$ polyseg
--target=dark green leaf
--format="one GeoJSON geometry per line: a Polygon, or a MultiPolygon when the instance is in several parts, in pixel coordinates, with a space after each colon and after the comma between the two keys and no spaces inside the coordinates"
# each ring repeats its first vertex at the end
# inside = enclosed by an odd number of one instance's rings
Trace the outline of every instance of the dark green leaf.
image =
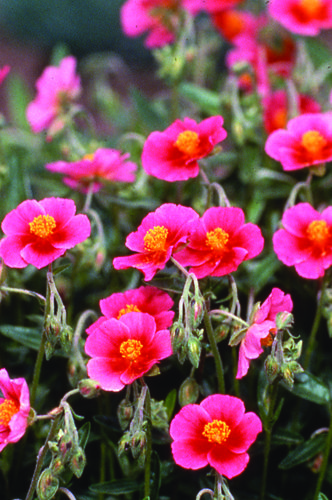
{"type": "Polygon", "coordinates": [[[282,382],[281,385],[287,390],[297,396],[303,399],[322,405],[329,403],[329,391],[326,385],[319,379],[308,372],[303,372],[295,375],[295,379],[293,387],[291,388],[282,382]]]}
{"type": "Polygon", "coordinates": [[[85,448],[89,438],[91,428],[91,424],[90,422],[86,422],[78,431],[79,439],[79,444],[83,449],[85,448]]]}
{"type": "Polygon", "coordinates": [[[329,500],[327,496],[324,494],[320,492],[318,496],[318,500],[329,500]]]}
{"type": "Polygon", "coordinates": [[[41,330],[38,328],[34,328],[24,327],[9,325],[0,325],[0,333],[7,337],[12,339],[27,347],[35,350],[39,350],[41,339],[41,330]]]}
{"type": "Polygon", "coordinates": [[[311,459],[323,450],[325,445],[326,439],[326,433],[322,434],[318,434],[304,443],[300,444],[285,457],[279,465],[279,468],[284,469],[289,469],[305,462],[311,459]]]}
{"type": "Polygon", "coordinates": [[[168,421],[172,418],[173,413],[174,409],[176,403],[177,393],[176,389],[172,389],[167,395],[164,403],[166,408],[168,421]]]}
{"type": "Polygon", "coordinates": [[[132,88],[130,94],[136,108],[139,117],[147,127],[150,130],[163,130],[165,127],[165,123],[164,119],[156,110],[153,105],[151,100],[146,98],[138,89],[132,88]]]}
{"type": "Polygon", "coordinates": [[[287,429],[283,429],[279,428],[273,433],[272,438],[272,443],[276,445],[298,445],[302,443],[303,442],[303,438],[299,433],[291,431],[287,429]]]}
{"type": "Polygon", "coordinates": [[[134,480],[122,479],[120,480],[112,481],[94,484],[89,487],[90,490],[97,493],[101,493],[115,495],[115,496],[120,495],[131,493],[137,491],[141,488],[141,483],[134,480]]]}
{"type": "Polygon", "coordinates": [[[32,99],[25,82],[22,78],[16,75],[10,75],[7,82],[8,90],[7,101],[9,108],[9,112],[12,122],[20,128],[30,130],[30,127],[27,121],[26,116],[26,109],[28,104],[32,99]]]}
{"type": "Polygon", "coordinates": [[[152,452],[151,463],[151,476],[152,478],[150,490],[150,496],[151,500],[158,500],[159,498],[159,491],[161,484],[161,476],[160,471],[161,469],[160,464],[160,460],[158,454],[154,451],[152,452]]]}

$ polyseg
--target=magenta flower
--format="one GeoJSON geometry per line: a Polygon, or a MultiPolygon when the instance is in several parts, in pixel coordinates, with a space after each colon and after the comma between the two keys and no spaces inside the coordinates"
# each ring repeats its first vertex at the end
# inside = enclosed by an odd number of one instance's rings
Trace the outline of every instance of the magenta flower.
{"type": "Polygon", "coordinates": [[[297,170],[303,168],[321,164],[332,160],[332,112],[325,113],[310,113],[301,115],[292,119],[288,122],[286,130],[275,130],[268,138],[265,145],[265,152],[274,159],[281,163],[285,171],[297,170]]]}
{"type": "Polygon", "coordinates": [[[172,325],[173,318],[175,313],[169,309],[175,304],[169,295],[155,287],[149,286],[142,286],[136,289],[129,290],[123,293],[114,293],[110,296],[100,301],[100,308],[103,315],[86,330],[87,334],[93,333],[103,323],[111,318],[120,319],[124,315],[130,312],[138,312],[147,313],[154,317],[157,330],[164,330],[172,325]]]}
{"type": "Polygon", "coordinates": [[[191,208],[173,204],[163,204],[154,212],[149,213],[142,221],[136,232],[130,233],[127,238],[125,244],[127,248],[137,253],[133,255],[125,257],[118,257],[113,260],[114,269],[126,269],[130,267],[134,267],[140,270],[144,273],[144,280],[150,281],[159,269],[163,269],[170,258],[179,247],[186,244],[188,239],[189,233],[192,226],[199,218],[198,214],[191,208]]]}
{"type": "Polygon", "coordinates": [[[150,314],[135,312],[131,312],[122,316],[120,320],[112,319],[102,322],[94,332],[90,334],[85,343],[85,352],[93,358],[87,364],[88,376],[99,383],[102,389],[109,391],[119,391],[126,385],[141,377],[146,373],[159,361],[168,357],[172,354],[170,334],[169,330],[161,330],[157,331],[155,319],[150,314]]]}
{"type": "Polygon", "coordinates": [[[195,274],[197,278],[203,278],[207,276],[223,276],[233,272],[237,269],[241,262],[257,256],[262,250],[264,245],[264,241],[259,227],[251,223],[244,224],[244,213],[240,208],[228,207],[212,207],[207,210],[201,218],[193,226],[188,245],[176,255],[176,259],[184,266],[192,266],[189,271],[195,274]]]}
{"type": "Polygon", "coordinates": [[[130,154],[122,154],[118,150],[106,148],[99,148],[92,154],[87,154],[80,160],[72,162],[58,161],[44,165],[49,170],[55,172],[65,174],[63,182],[72,188],[86,193],[89,189],[89,186],[93,185],[93,192],[98,191],[102,186],[103,182],[132,182],[136,179],[134,173],[137,169],[137,165],[134,162],[126,161],[130,154]]]}
{"type": "Polygon", "coordinates": [[[274,250],[278,257],[286,266],[295,266],[295,269],[300,276],[309,279],[315,279],[324,276],[325,270],[329,268],[332,264],[332,206],[327,207],[322,213],[318,212],[308,203],[300,203],[285,211],[282,218],[282,224],[283,228],[278,230],[273,236],[273,242],[274,250]]]}
{"type": "Polygon", "coordinates": [[[30,407],[29,390],[26,382],[24,378],[10,379],[6,369],[0,369],[0,391],[4,397],[0,397],[0,452],[4,449],[7,444],[19,441],[26,431],[30,407]]]}
{"type": "Polygon", "coordinates": [[[265,16],[255,16],[249,11],[231,9],[227,8],[226,10],[212,12],[212,20],[215,26],[225,39],[234,43],[236,43],[237,36],[242,35],[247,35],[254,38],[257,34],[264,18],[265,21],[265,16]]]}
{"type": "Polygon", "coordinates": [[[11,68],[9,65],[4,65],[0,70],[0,84],[2,83],[9,73],[11,68]]]}
{"type": "Polygon", "coordinates": [[[250,446],[256,439],[258,433],[262,431],[262,425],[258,416],[251,412],[245,413],[244,403],[238,398],[226,395],[216,394],[205,398],[199,405],[191,404],[184,406],[171,422],[170,427],[170,435],[174,441],[171,445],[174,461],[183,468],[196,470],[209,465],[215,469],[218,473],[230,479],[242,473],[248,464],[249,458],[247,451],[250,446]]]}
{"type": "Polygon", "coordinates": [[[74,201],[70,199],[55,198],[51,197],[40,201],[32,200],[27,200],[23,202],[5,216],[1,226],[2,230],[6,236],[0,242],[0,255],[7,266],[14,268],[24,268],[30,263],[39,269],[46,266],[61,256],[69,249],[82,242],[90,236],[91,228],[87,215],[75,215],[76,209],[74,201]]]}
{"type": "Polygon", "coordinates": [[[271,293],[255,313],[252,319],[251,324],[246,333],[240,345],[239,351],[238,368],[236,378],[239,379],[247,374],[249,367],[250,360],[258,358],[263,351],[263,346],[267,346],[272,344],[273,338],[276,332],[276,317],[279,312],[291,312],[293,307],[292,299],[289,294],[285,295],[279,288],[273,288],[271,293]]]}
{"type": "Polygon", "coordinates": [[[220,116],[215,116],[206,119],[197,124],[194,120],[185,117],[183,121],[177,120],[172,124],[163,132],[156,131],[151,133],[148,137],[144,145],[142,155],[142,165],[147,173],[161,179],[171,182],[181,180],[185,180],[195,177],[199,174],[199,167],[198,160],[205,157],[211,153],[215,145],[226,138],[227,133],[222,126],[224,119],[220,116]]]}
{"type": "Polygon", "coordinates": [[[327,29],[332,28],[332,4],[330,0],[270,0],[268,4],[268,11],[271,16],[289,30],[294,33],[309,36],[317,36],[321,29],[327,29]]]}
{"type": "Polygon", "coordinates": [[[79,95],[81,90],[80,79],[76,74],[76,60],[73,56],[68,56],[63,59],[58,67],[50,66],[45,69],[36,83],[37,95],[33,101],[28,105],[26,113],[28,121],[34,133],[38,133],[46,129],[60,130],[64,124],[62,117],[68,109],[68,107],[79,95]]]}

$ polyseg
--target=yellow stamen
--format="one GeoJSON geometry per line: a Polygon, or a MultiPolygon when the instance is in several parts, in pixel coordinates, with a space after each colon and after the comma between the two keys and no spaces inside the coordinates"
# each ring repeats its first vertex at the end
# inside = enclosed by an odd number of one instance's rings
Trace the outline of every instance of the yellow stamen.
{"type": "Polygon", "coordinates": [[[153,228],[149,229],[144,237],[144,249],[147,251],[156,252],[165,251],[166,247],[166,242],[168,234],[168,229],[163,226],[154,226],[153,228]]]}
{"type": "Polygon", "coordinates": [[[126,304],[125,308],[122,308],[119,312],[117,318],[118,319],[119,319],[124,315],[130,312],[141,312],[139,308],[136,305],[132,304],[126,304]]]}
{"type": "Polygon", "coordinates": [[[324,246],[326,243],[329,237],[329,228],[327,224],[324,220],[315,220],[317,221],[312,221],[307,228],[306,232],[309,239],[311,241],[319,246],[324,246]]]}
{"type": "Polygon", "coordinates": [[[229,427],[224,421],[220,420],[214,420],[205,425],[203,430],[202,435],[207,438],[209,442],[213,442],[219,444],[221,444],[227,440],[231,431],[229,427]]]}
{"type": "Polygon", "coordinates": [[[306,132],[305,132],[302,137],[301,144],[307,151],[309,153],[314,156],[317,156],[321,154],[323,148],[327,145],[327,141],[318,131],[314,130],[310,130],[306,132]]]}
{"type": "Polygon", "coordinates": [[[34,218],[32,222],[29,223],[31,233],[39,237],[44,239],[51,235],[56,227],[56,223],[53,217],[49,215],[40,215],[34,218]]]}
{"type": "Polygon", "coordinates": [[[200,141],[199,136],[195,131],[187,130],[180,133],[177,138],[176,142],[174,144],[181,152],[189,156],[189,157],[193,157],[198,155],[200,141]]]}
{"type": "Polygon", "coordinates": [[[321,0],[300,0],[299,5],[303,13],[307,18],[312,19],[317,18],[321,12],[322,4],[321,0]]]}
{"type": "Polygon", "coordinates": [[[126,341],[122,342],[122,343],[120,347],[120,352],[122,356],[123,357],[133,362],[137,360],[141,355],[141,351],[143,347],[142,343],[138,340],[134,339],[129,339],[126,341]]]}
{"type": "Polygon", "coordinates": [[[89,153],[83,156],[83,160],[87,160],[92,161],[94,160],[94,155],[93,153],[89,153]]]}
{"type": "Polygon", "coordinates": [[[212,250],[221,251],[225,250],[225,248],[228,242],[229,238],[229,234],[221,228],[218,227],[211,231],[206,234],[206,245],[212,249],[212,250]]]}
{"type": "Polygon", "coordinates": [[[14,401],[10,399],[5,399],[0,405],[0,425],[2,425],[7,426],[9,423],[11,419],[19,410],[19,404],[14,401]]]}

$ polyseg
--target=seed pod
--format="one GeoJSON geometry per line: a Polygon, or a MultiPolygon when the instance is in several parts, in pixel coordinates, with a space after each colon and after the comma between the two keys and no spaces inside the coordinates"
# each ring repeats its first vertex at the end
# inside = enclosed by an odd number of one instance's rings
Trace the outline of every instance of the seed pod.
{"type": "Polygon", "coordinates": [[[69,465],[70,468],[74,475],[79,478],[82,474],[85,466],[86,464],[86,459],[85,454],[82,448],[81,447],[77,447],[70,460],[69,465]]]}
{"type": "Polygon", "coordinates": [[[59,480],[52,472],[49,468],[44,470],[39,478],[36,491],[39,500],[51,500],[54,496],[58,490],[59,486],[59,480]]]}
{"type": "Polygon", "coordinates": [[[188,376],[180,386],[178,395],[179,403],[182,407],[187,405],[188,404],[192,404],[196,402],[199,396],[199,388],[198,384],[194,378],[188,376]]]}

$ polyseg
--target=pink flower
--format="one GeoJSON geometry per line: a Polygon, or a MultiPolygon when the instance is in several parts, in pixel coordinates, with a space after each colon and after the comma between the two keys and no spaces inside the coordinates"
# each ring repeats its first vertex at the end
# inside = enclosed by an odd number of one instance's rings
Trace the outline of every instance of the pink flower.
{"type": "Polygon", "coordinates": [[[201,218],[193,226],[188,245],[174,257],[184,266],[192,266],[189,271],[195,274],[197,278],[203,278],[207,276],[223,276],[233,272],[237,269],[241,262],[257,256],[262,250],[264,245],[264,241],[259,227],[251,223],[244,224],[244,213],[240,208],[228,207],[212,207],[207,210],[201,218]]]}
{"type": "Polygon", "coordinates": [[[181,180],[185,180],[195,177],[199,174],[199,165],[197,160],[205,157],[211,153],[215,145],[226,138],[227,133],[222,126],[224,119],[220,116],[216,116],[205,119],[198,124],[193,120],[185,117],[183,121],[177,120],[172,124],[163,132],[156,131],[151,133],[148,137],[144,145],[142,155],[142,165],[147,173],[161,179],[171,182],[181,180]]]}
{"type": "Polygon", "coordinates": [[[279,312],[291,312],[293,307],[292,299],[289,294],[285,295],[279,288],[273,288],[271,293],[255,313],[252,319],[251,325],[248,329],[245,336],[241,342],[239,350],[238,370],[236,377],[238,380],[247,374],[249,367],[249,360],[258,358],[263,351],[262,346],[267,346],[272,344],[273,336],[276,332],[276,317],[279,312]]]}
{"type": "Polygon", "coordinates": [[[258,416],[251,412],[245,413],[244,403],[239,398],[227,395],[215,394],[204,399],[199,405],[191,404],[184,406],[171,422],[170,427],[170,434],[173,440],[172,451],[175,462],[183,468],[196,470],[209,465],[222,475],[229,479],[242,473],[248,464],[249,458],[247,451],[250,446],[256,439],[258,433],[262,431],[262,425],[258,416]]]}
{"type": "Polygon", "coordinates": [[[9,65],[4,65],[0,70],[0,84],[1,84],[9,73],[11,68],[9,65]]]}
{"type": "Polygon", "coordinates": [[[309,36],[317,36],[321,29],[327,29],[332,28],[332,4],[330,0],[270,0],[268,6],[268,11],[271,16],[289,30],[294,33],[309,36]]]}
{"type": "Polygon", "coordinates": [[[278,230],[273,237],[273,242],[274,250],[280,260],[287,266],[295,266],[295,269],[300,276],[309,279],[315,279],[324,276],[325,270],[329,268],[332,264],[332,206],[327,207],[322,213],[318,212],[308,203],[300,203],[285,211],[282,218],[282,224],[283,228],[278,230]]]}
{"type": "Polygon", "coordinates": [[[109,391],[119,391],[126,385],[141,377],[151,369],[158,361],[169,357],[172,353],[170,334],[168,330],[156,330],[156,323],[154,318],[149,314],[137,312],[131,312],[122,316],[121,320],[111,319],[103,322],[87,339],[85,345],[85,352],[93,358],[87,364],[88,376],[99,383],[102,389],[109,391]]]}
{"type": "Polygon", "coordinates": [[[202,6],[202,10],[204,10],[212,14],[217,13],[236,6],[238,4],[244,1],[242,0],[201,0],[202,6]]]}
{"type": "Polygon", "coordinates": [[[163,204],[154,212],[149,213],[142,221],[136,232],[130,233],[127,238],[125,244],[127,248],[137,253],[133,255],[125,257],[118,257],[113,260],[114,269],[126,269],[130,267],[134,267],[140,270],[144,273],[144,280],[150,281],[159,269],[163,269],[170,258],[179,247],[186,244],[191,227],[196,222],[199,217],[197,213],[191,208],[173,204],[163,204]]]}
{"type": "Polygon", "coordinates": [[[82,242],[90,236],[91,228],[89,220],[86,215],[75,215],[76,209],[74,201],[70,199],[55,198],[51,197],[40,201],[32,200],[27,200],[21,203],[18,207],[7,214],[2,223],[1,227],[6,236],[0,242],[0,255],[7,266],[14,268],[24,268],[30,263],[39,269],[46,266],[61,256],[69,249],[82,242]]]}
{"type": "Polygon", "coordinates": [[[102,186],[103,181],[114,182],[132,182],[136,179],[133,173],[137,170],[137,166],[134,162],[126,161],[130,154],[124,154],[122,156],[120,151],[114,149],[104,148],[99,148],[92,154],[87,154],[80,160],[72,162],[58,161],[44,165],[48,170],[64,174],[64,183],[73,188],[83,192],[87,192],[91,184],[93,184],[93,192],[98,191],[102,186]]]}
{"type": "Polygon", "coordinates": [[[297,170],[303,168],[321,164],[332,160],[332,112],[325,113],[310,113],[301,115],[290,120],[287,125],[287,130],[275,130],[268,138],[265,145],[265,152],[274,159],[281,163],[285,171],[297,170]]]}
{"type": "MultiPolygon", "coordinates": [[[[263,115],[264,127],[267,133],[270,134],[275,130],[285,128],[288,120],[289,108],[288,100],[286,91],[282,89],[271,93],[263,98],[262,102],[263,108],[263,115]]],[[[309,113],[318,113],[321,111],[321,107],[318,102],[313,99],[309,96],[300,93],[297,97],[297,106],[300,114],[309,113]]]]}
{"type": "Polygon", "coordinates": [[[19,441],[26,431],[28,418],[30,410],[29,390],[26,382],[24,378],[10,379],[6,369],[0,369],[0,391],[4,397],[0,397],[0,452],[4,449],[7,444],[19,441]]]}
{"type": "Polygon", "coordinates": [[[217,29],[227,41],[234,41],[238,35],[247,35],[254,37],[257,33],[261,23],[261,17],[256,17],[251,13],[246,11],[231,9],[227,9],[213,13],[212,20],[217,29]]]}
{"type": "Polygon", "coordinates": [[[87,334],[93,333],[103,323],[111,318],[120,319],[126,314],[130,312],[138,312],[147,313],[154,317],[156,324],[156,330],[162,330],[171,326],[175,312],[168,310],[173,306],[174,302],[168,294],[155,287],[149,286],[142,286],[136,289],[129,290],[123,293],[114,293],[110,296],[100,301],[100,308],[103,315],[86,330],[87,334]]]}
{"type": "Polygon", "coordinates": [[[27,119],[34,133],[38,133],[43,130],[53,128],[57,130],[61,129],[64,124],[62,116],[68,111],[68,106],[79,96],[81,89],[79,76],[75,74],[76,66],[76,60],[73,56],[68,56],[63,59],[58,67],[50,66],[45,69],[36,83],[37,91],[37,97],[27,106],[27,119]]]}

